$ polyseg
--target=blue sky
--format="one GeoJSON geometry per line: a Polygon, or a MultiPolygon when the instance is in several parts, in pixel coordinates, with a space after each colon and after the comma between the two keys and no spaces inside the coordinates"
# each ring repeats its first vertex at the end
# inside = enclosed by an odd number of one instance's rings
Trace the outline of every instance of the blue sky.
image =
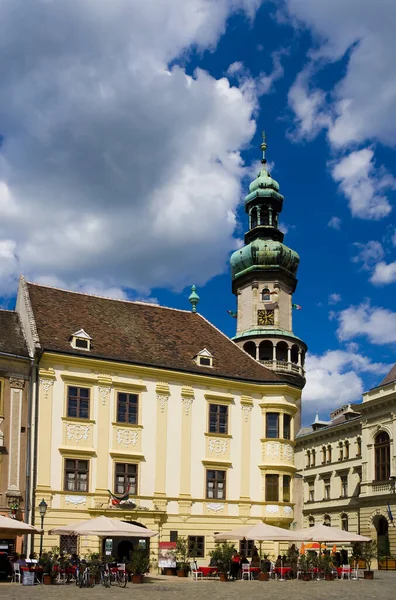
{"type": "Polygon", "coordinates": [[[2,306],[13,307],[19,273],[37,282],[117,297],[154,299],[164,305],[187,308],[188,288],[194,282],[199,288],[201,313],[232,337],[236,323],[225,311],[235,307],[228,268],[229,255],[239,244],[247,225],[242,200],[258,166],[261,128],[267,130],[269,159],[285,200],[281,221],[286,233],[285,243],[300,253],[299,283],[293,300],[304,308],[294,312],[294,332],[309,344],[303,418],[309,423],[318,407],[321,418],[341,403],[360,400],[362,392],[377,384],[395,361],[396,314],[393,300],[396,280],[394,208],[395,201],[396,77],[394,70],[396,7],[389,0],[289,0],[274,2],[255,0],[148,0],[144,3],[132,0],[47,3],[40,0],[6,0],[0,10],[5,51],[0,58],[0,212],[0,293],[2,306]]]}

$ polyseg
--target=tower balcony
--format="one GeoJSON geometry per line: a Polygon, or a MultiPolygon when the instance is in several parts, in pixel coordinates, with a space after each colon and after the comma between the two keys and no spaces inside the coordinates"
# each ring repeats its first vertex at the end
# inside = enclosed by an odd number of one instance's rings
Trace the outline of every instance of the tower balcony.
{"type": "Polygon", "coordinates": [[[258,362],[267,368],[276,371],[284,372],[288,372],[299,375],[305,378],[305,371],[302,365],[299,365],[292,362],[278,360],[258,360],[258,362]]]}

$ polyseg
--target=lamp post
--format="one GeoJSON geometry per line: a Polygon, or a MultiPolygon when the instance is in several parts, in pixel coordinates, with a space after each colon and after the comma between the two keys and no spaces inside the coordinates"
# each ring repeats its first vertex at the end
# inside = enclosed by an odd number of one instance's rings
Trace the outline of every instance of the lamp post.
{"type": "MultiPolygon", "coordinates": [[[[47,509],[48,505],[43,498],[41,502],[40,502],[38,507],[41,520],[41,529],[43,530],[43,528],[44,519],[47,509]]],[[[43,532],[42,530],[40,538],[40,549],[39,554],[40,558],[42,556],[43,540],[43,532]]]]}

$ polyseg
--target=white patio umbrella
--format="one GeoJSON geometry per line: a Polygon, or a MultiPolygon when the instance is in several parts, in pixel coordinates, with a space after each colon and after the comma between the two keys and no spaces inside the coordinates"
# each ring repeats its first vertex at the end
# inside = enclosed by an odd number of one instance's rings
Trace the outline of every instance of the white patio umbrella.
{"type": "Polygon", "coordinates": [[[62,527],[55,528],[49,531],[49,535],[95,535],[101,537],[140,537],[144,538],[157,536],[158,533],[142,526],[142,527],[116,519],[111,518],[104,516],[79,522],[62,527]]]}
{"type": "Polygon", "coordinates": [[[316,525],[314,526],[294,531],[300,541],[315,541],[323,543],[329,542],[336,543],[369,542],[371,538],[355,533],[342,530],[341,529],[324,525],[316,525]]]}
{"type": "Polygon", "coordinates": [[[261,522],[254,525],[243,526],[227,532],[217,534],[214,536],[215,541],[230,540],[238,540],[247,539],[259,541],[300,541],[302,540],[301,536],[297,536],[296,532],[270,525],[261,522]]]}
{"type": "Polygon", "coordinates": [[[20,521],[3,516],[0,516],[0,534],[2,537],[6,535],[14,535],[37,534],[41,534],[42,530],[20,521]]]}

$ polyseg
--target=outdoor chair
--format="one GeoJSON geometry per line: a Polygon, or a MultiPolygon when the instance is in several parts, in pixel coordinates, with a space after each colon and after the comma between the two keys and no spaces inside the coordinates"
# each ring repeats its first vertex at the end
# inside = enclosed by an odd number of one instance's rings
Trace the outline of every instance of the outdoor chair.
{"type": "Polygon", "coordinates": [[[351,573],[350,578],[352,580],[358,581],[359,578],[358,573],[358,565],[359,564],[355,563],[353,569],[351,569],[351,573]]]}
{"type": "Polygon", "coordinates": [[[16,582],[21,583],[21,575],[20,566],[18,562],[14,562],[16,563],[13,563],[13,570],[14,570],[12,578],[12,582],[16,582]]]}
{"type": "Polygon", "coordinates": [[[245,576],[247,576],[247,580],[251,580],[252,578],[252,574],[250,570],[250,565],[246,563],[243,563],[242,566],[241,579],[243,580],[245,576]]]}
{"type": "Polygon", "coordinates": [[[191,576],[193,580],[203,580],[203,574],[200,570],[199,572],[197,564],[195,561],[191,561],[190,564],[190,568],[191,576]]]}
{"type": "Polygon", "coordinates": [[[340,579],[346,579],[344,578],[351,579],[351,569],[350,565],[342,565],[341,576],[340,574],[340,579]]]}

